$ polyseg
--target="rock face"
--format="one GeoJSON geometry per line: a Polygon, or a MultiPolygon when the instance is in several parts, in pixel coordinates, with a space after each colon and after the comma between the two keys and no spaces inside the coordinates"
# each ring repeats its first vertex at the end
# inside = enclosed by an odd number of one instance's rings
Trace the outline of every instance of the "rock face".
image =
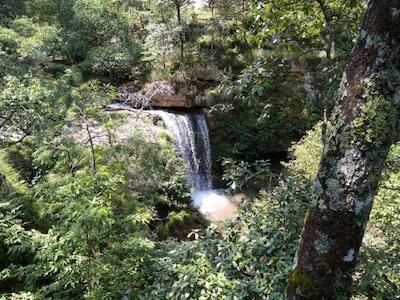
{"type": "Polygon", "coordinates": [[[203,108],[211,105],[213,98],[211,94],[205,91],[201,91],[194,85],[183,85],[169,81],[155,81],[144,86],[142,90],[138,92],[132,92],[128,86],[125,86],[120,89],[119,99],[125,104],[137,108],[149,107],[162,108],[203,108]]]}

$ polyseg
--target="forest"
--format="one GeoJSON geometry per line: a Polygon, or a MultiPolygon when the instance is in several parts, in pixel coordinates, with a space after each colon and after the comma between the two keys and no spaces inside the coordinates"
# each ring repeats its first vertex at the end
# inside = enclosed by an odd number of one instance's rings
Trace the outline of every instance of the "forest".
{"type": "Polygon", "coordinates": [[[0,299],[25,300],[54,299],[191,300],[397,300],[400,296],[400,0],[0,0],[0,299]]]}

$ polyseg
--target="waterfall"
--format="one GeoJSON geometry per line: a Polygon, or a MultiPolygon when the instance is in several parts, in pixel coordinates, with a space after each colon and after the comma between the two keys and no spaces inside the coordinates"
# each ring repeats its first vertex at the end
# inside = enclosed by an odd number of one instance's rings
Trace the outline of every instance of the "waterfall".
{"type": "Polygon", "coordinates": [[[185,161],[187,169],[187,176],[189,184],[198,191],[208,190],[212,189],[211,161],[211,153],[208,128],[205,115],[204,113],[190,113],[174,112],[162,110],[153,110],[152,112],[160,116],[164,122],[166,127],[171,133],[173,136],[173,142],[175,147],[185,161]]]}
{"type": "Polygon", "coordinates": [[[115,103],[108,105],[106,109],[110,111],[129,111],[133,113],[145,113],[159,116],[163,121],[167,130],[169,131],[172,137],[174,146],[184,160],[187,168],[187,178],[190,185],[196,190],[192,195],[192,206],[210,221],[221,221],[235,217],[237,208],[242,200],[238,201],[235,197],[228,197],[224,195],[224,190],[212,190],[211,161],[211,155],[209,133],[205,114],[193,112],[178,112],[158,109],[156,110],[138,110],[122,104],[115,103]]]}
{"type": "Polygon", "coordinates": [[[211,163],[211,153],[208,127],[205,114],[198,112],[190,112],[170,111],[158,109],[141,111],[119,103],[107,105],[106,110],[113,111],[130,111],[134,113],[144,113],[158,115],[164,121],[166,128],[172,135],[174,145],[176,149],[182,157],[185,162],[187,169],[187,176],[189,184],[197,191],[211,190],[212,186],[211,163]]]}
{"type": "Polygon", "coordinates": [[[218,222],[234,218],[238,207],[241,201],[237,203],[231,202],[233,200],[224,195],[224,190],[212,190],[211,161],[211,155],[209,133],[205,115],[204,113],[188,113],[174,112],[162,110],[153,110],[152,113],[156,114],[162,118],[168,131],[173,135],[174,145],[185,161],[187,168],[187,176],[189,184],[197,190],[192,194],[192,206],[198,210],[203,216],[209,220],[218,222]]]}

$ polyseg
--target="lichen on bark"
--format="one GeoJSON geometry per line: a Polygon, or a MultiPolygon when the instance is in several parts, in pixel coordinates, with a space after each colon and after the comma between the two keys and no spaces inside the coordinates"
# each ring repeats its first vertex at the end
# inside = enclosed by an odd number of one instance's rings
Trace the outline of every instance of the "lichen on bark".
{"type": "Polygon", "coordinates": [[[368,148],[372,151],[379,151],[387,138],[393,131],[393,127],[395,126],[396,110],[396,106],[393,102],[382,97],[377,96],[371,99],[363,106],[361,115],[354,120],[351,132],[352,138],[350,142],[360,148],[368,148]]]}
{"type": "Polygon", "coordinates": [[[330,250],[332,246],[332,241],[330,240],[328,235],[323,233],[319,232],[319,238],[315,240],[313,244],[316,251],[321,254],[327,254],[330,250]]]}

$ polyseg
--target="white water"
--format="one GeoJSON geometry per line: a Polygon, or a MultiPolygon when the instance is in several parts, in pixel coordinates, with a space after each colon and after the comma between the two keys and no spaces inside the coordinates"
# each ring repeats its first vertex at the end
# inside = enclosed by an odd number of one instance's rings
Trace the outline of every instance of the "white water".
{"type": "Polygon", "coordinates": [[[185,161],[187,169],[187,176],[189,184],[197,191],[206,190],[210,190],[212,187],[211,164],[211,154],[208,127],[207,124],[205,114],[201,113],[190,114],[177,112],[172,112],[161,110],[154,110],[153,112],[161,117],[165,124],[168,130],[172,133],[175,147],[185,161]]]}
{"type": "Polygon", "coordinates": [[[187,171],[187,179],[189,183],[195,190],[192,196],[192,206],[198,210],[205,217],[213,221],[222,221],[235,216],[238,205],[225,196],[221,190],[212,190],[211,157],[209,134],[205,113],[191,113],[175,112],[164,110],[152,110],[140,111],[121,104],[113,104],[106,107],[111,110],[128,110],[134,112],[139,112],[157,115],[162,119],[167,129],[170,133],[173,139],[173,143],[176,149],[186,163],[187,171]]]}
{"type": "Polygon", "coordinates": [[[213,190],[207,191],[197,191],[192,194],[192,203],[193,207],[197,209],[204,215],[209,215],[221,209],[230,204],[230,201],[224,196],[220,194],[213,190]]]}
{"type": "Polygon", "coordinates": [[[157,115],[162,119],[165,124],[166,128],[172,136],[174,146],[185,162],[187,169],[187,178],[190,185],[197,191],[210,190],[212,187],[211,162],[211,152],[208,127],[205,114],[203,113],[195,113],[175,112],[164,110],[148,110],[144,111],[132,108],[123,104],[116,103],[108,105],[106,109],[111,110],[120,110],[157,115]]]}
{"type": "Polygon", "coordinates": [[[200,113],[192,114],[155,110],[154,112],[162,118],[168,130],[173,134],[174,140],[174,145],[185,161],[187,166],[188,172],[187,176],[189,184],[196,190],[192,195],[192,206],[198,210],[201,214],[210,220],[215,221],[222,221],[235,216],[238,205],[232,203],[228,198],[223,195],[223,191],[219,190],[212,190],[211,155],[209,133],[205,115],[200,113]]]}
{"type": "Polygon", "coordinates": [[[241,202],[235,204],[231,199],[220,193],[220,191],[212,190],[207,191],[198,191],[192,194],[192,203],[193,207],[197,209],[204,217],[211,221],[222,221],[234,218],[236,215],[237,209],[241,202]]]}

